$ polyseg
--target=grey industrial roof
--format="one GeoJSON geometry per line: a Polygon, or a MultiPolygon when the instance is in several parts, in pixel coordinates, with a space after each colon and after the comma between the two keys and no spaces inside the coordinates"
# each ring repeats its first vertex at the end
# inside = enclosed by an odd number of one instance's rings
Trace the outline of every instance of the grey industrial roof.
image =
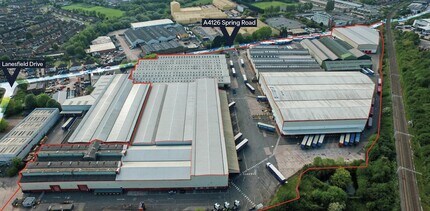
{"type": "Polygon", "coordinates": [[[290,71],[293,70],[305,69],[314,70],[321,70],[320,66],[310,55],[308,50],[304,49],[290,49],[283,47],[275,46],[277,47],[269,46],[260,47],[262,46],[249,49],[249,53],[251,60],[258,72],[290,71]]]}
{"type": "Polygon", "coordinates": [[[4,136],[0,140],[0,160],[4,161],[16,156],[33,140],[33,138],[39,135],[40,130],[45,127],[52,119],[55,115],[59,115],[59,111],[58,108],[36,108],[25,118],[9,132],[4,136]]]}
{"type": "Polygon", "coordinates": [[[62,104],[62,106],[92,106],[96,101],[101,94],[103,94],[106,89],[106,88],[111,82],[114,77],[113,75],[102,75],[95,84],[94,87],[96,88],[90,93],[92,94],[79,97],[71,98],[65,100],[62,104]]]}
{"type": "Polygon", "coordinates": [[[229,106],[228,105],[227,93],[223,90],[220,90],[219,93],[220,95],[221,109],[223,124],[224,132],[226,147],[227,158],[229,171],[231,173],[240,173],[239,161],[238,160],[237,154],[232,125],[229,106]]]}
{"type": "Polygon", "coordinates": [[[300,42],[302,46],[311,51],[319,58],[323,61],[330,59],[324,52],[315,45],[312,41],[308,39],[305,39],[300,42]]]}
{"type": "Polygon", "coordinates": [[[124,34],[131,42],[135,42],[138,40],[143,40],[145,44],[146,43],[150,42],[151,40],[164,41],[166,41],[162,39],[165,39],[170,40],[175,38],[177,34],[182,34],[186,33],[186,32],[182,25],[178,24],[171,24],[173,25],[155,26],[150,26],[142,28],[132,29],[127,29],[124,33],[124,34]]]}
{"type": "Polygon", "coordinates": [[[192,82],[200,78],[217,78],[219,83],[224,84],[230,84],[230,78],[227,66],[225,55],[167,55],[165,56],[160,56],[156,59],[146,59],[140,60],[136,68],[133,72],[133,80],[137,82],[152,82],[156,83],[185,82],[192,82]]]}
{"type": "Polygon", "coordinates": [[[128,142],[130,139],[141,108],[150,85],[148,84],[139,84],[134,86],[128,78],[128,75],[120,74],[115,76],[103,94],[99,97],[71,136],[67,142],[71,143],[88,142],[94,139],[97,139],[110,142],[128,142]]]}
{"type": "Polygon", "coordinates": [[[268,97],[272,98],[279,109],[284,121],[311,121],[334,120],[359,119],[367,119],[370,108],[375,86],[371,79],[367,76],[359,72],[283,72],[281,73],[261,73],[261,80],[270,91],[268,97]]]}
{"type": "Polygon", "coordinates": [[[174,22],[172,20],[168,19],[161,19],[157,20],[154,20],[142,22],[139,22],[131,23],[131,27],[134,28],[140,28],[153,26],[160,25],[173,24],[174,22]]]}
{"type": "Polygon", "coordinates": [[[174,179],[189,179],[191,175],[228,175],[228,168],[226,150],[217,84],[216,79],[199,79],[191,83],[153,84],[139,123],[137,127],[130,151],[124,158],[124,164],[121,168],[121,172],[116,180],[134,180],[143,172],[152,172],[141,178],[149,180],[156,178],[157,180],[174,179]],[[159,170],[165,172],[158,175],[159,170]]]}
{"type": "Polygon", "coordinates": [[[366,26],[351,26],[353,27],[339,28],[334,28],[333,30],[333,34],[334,36],[337,32],[338,33],[342,34],[352,40],[356,43],[360,45],[363,44],[371,44],[378,45],[379,43],[379,34],[376,30],[366,26]]]}

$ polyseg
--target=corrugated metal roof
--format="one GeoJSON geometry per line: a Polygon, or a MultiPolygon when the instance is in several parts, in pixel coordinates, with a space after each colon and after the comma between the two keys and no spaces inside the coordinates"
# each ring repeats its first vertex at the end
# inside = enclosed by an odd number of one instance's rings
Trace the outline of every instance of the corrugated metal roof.
{"type": "Polygon", "coordinates": [[[269,88],[270,92],[265,94],[272,98],[276,104],[271,106],[277,106],[280,110],[284,121],[304,121],[348,119],[367,119],[375,87],[371,79],[365,75],[359,72],[291,72],[287,73],[262,73],[262,82],[269,88]]]}
{"type": "Polygon", "coordinates": [[[328,49],[335,54],[340,58],[343,60],[351,60],[356,59],[349,51],[340,44],[336,42],[331,38],[325,37],[323,37],[319,39],[319,43],[320,42],[325,45],[328,49]]]}
{"type": "Polygon", "coordinates": [[[328,48],[322,43],[319,40],[315,39],[310,41],[317,47],[328,57],[332,60],[336,60],[340,58],[328,48]]]}
{"type": "Polygon", "coordinates": [[[226,146],[227,159],[228,163],[228,168],[230,173],[240,173],[239,161],[238,160],[236,148],[233,131],[230,113],[230,110],[228,106],[228,102],[227,95],[226,91],[222,90],[219,91],[220,95],[220,98],[222,117],[223,122],[224,134],[226,146]]]}
{"type": "Polygon", "coordinates": [[[174,162],[123,162],[120,173],[117,175],[116,179],[117,181],[126,180],[152,180],[156,181],[165,180],[189,180],[191,177],[190,173],[191,165],[191,161],[178,161],[174,162]]]}
{"type": "Polygon", "coordinates": [[[166,145],[162,146],[158,146],[152,145],[154,146],[132,146],[127,149],[127,154],[123,157],[122,162],[136,162],[169,161],[191,161],[192,145],[178,145],[170,146],[166,145]]]}
{"type": "Polygon", "coordinates": [[[97,100],[85,116],[81,123],[69,139],[68,142],[72,143],[81,142],[88,142],[94,139],[97,139],[105,141],[128,142],[130,138],[140,110],[150,84],[140,85],[133,85],[131,81],[128,79],[128,75],[123,74],[115,75],[115,76],[103,94],[97,100]]]}
{"type": "Polygon", "coordinates": [[[137,82],[169,83],[176,82],[192,82],[200,78],[217,78],[219,83],[230,84],[230,78],[227,66],[225,55],[167,55],[165,56],[160,56],[156,59],[150,59],[140,60],[135,71],[133,71],[133,79],[137,82]]]}
{"type": "Polygon", "coordinates": [[[333,31],[333,35],[337,35],[335,34],[338,33],[342,34],[352,40],[359,45],[366,44],[371,44],[378,45],[379,43],[379,34],[376,30],[366,26],[352,26],[354,27],[338,28],[334,28],[333,31]]]}
{"type": "MultiPolygon", "coordinates": [[[[58,119],[59,115],[59,110],[56,108],[36,108],[26,117],[16,125],[13,129],[0,139],[0,161],[7,161],[12,158],[17,156],[27,147],[31,147],[36,143],[30,144],[30,142],[38,141],[40,140],[33,140],[36,136],[40,135],[42,130],[47,130],[46,128],[49,122],[56,118],[58,119]]],[[[26,156],[25,154],[20,156],[26,156]]]]}
{"type": "Polygon", "coordinates": [[[228,174],[228,169],[225,142],[221,116],[219,96],[216,79],[199,79],[192,83],[154,84],[144,110],[133,141],[133,145],[165,145],[192,144],[192,151],[193,175],[215,174],[224,175],[228,174]]]}

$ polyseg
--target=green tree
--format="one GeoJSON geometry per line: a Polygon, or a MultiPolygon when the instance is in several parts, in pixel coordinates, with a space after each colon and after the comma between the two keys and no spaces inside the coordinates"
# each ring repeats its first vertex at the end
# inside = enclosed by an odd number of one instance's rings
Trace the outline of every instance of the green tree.
{"type": "Polygon", "coordinates": [[[287,37],[288,35],[288,31],[287,27],[281,27],[280,30],[280,36],[283,37],[287,37]]]}
{"type": "Polygon", "coordinates": [[[1,56],[0,55],[0,60],[3,61],[5,61],[10,60],[9,56],[5,55],[1,56]]]}
{"type": "Polygon", "coordinates": [[[37,107],[45,107],[47,103],[51,98],[46,94],[41,94],[36,97],[36,101],[37,107]]]}
{"type": "Polygon", "coordinates": [[[33,94],[29,94],[25,96],[25,100],[24,101],[25,105],[25,109],[29,109],[27,110],[33,109],[38,106],[37,105],[36,96],[33,94]]]}
{"type": "Polygon", "coordinates": [[[346,207],[344,203],[334,202],[332,203],[330,203],[328,209],[326,210],[331,211],[341,211],[345,210],[345,206],[346,207]]]}
{"type": "Polygon", "coordinates": [[[343,168],[337,168],[335,172],[330,178],[330,183],[340,188],[345,189],[351,184],[352,184],[352,179],[350,173],[350,172],[343,168]]]}
{"type": "Polygon", "coordinates": [[[6,130],[8,126],[8,123],[3,117],[0,121],[0,132],[2,132],[6,131],[6,130]]]}
{"type": "Polygon", "coordinates": [[[57,109],[62,110],[61,106],[57,101],[53,99],[49,99],[46,103],[46,107],[49,108],[59,108],[57,109]]]}
{"type": "Polygon", "coordinates": [[[261,40],[270,38],[272,33],[272,29],[268,26],[264,26],[266,27],[263,27],[257,30],[252,34],[252,38],[255,40],[261,40]]]}
{"type": "Polygon", "coordinates": [[[15,101],[15,99],[10,99],[10,100],[6,109],[5,115],[8,116],[13,116],[13,115],[21,113],[23,109],[22,107],[22,103],[19,101],[15,101]]]}
{"type": "Polygon", "coordinates": [[[221,36],[216,36],[212,42],[212,48],[215,48],[220,47],[224,45],[225,45],[225,39],[221,36]]]}
{"type": "Polygon", "coordinates": [[[69,46],[67,46],[66,49],[67,54],[71,55],[71,56],[75,55],[75,47],[71,45],[69,46]]]}
{"type": "Polygon", "coordinates": [[[330,12],[334,10],[335,6],[335,1],[333,0],[328,0],[326,5],[325,10],[326,12],[330,12]]]}

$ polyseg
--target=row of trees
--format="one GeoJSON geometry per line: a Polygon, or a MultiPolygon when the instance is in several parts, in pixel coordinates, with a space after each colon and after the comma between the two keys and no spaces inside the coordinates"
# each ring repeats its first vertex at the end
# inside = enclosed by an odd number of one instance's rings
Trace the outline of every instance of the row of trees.
{"type": "Polygon", "coordinates": [[[36,96],[33,94],[27,94],[27,92],[26,92],[28,84],[22,84],[18,86],[18,90],[14,97],[10,99],[10,100],[6,109],[5,114],[8,117],[15,115],[21,114],[23,110],[27,110],[29,111],[35,108],[43,107],[48,108],[59,108],[61,111],[61,106],[57,101],[53,99],[48,95],[44,93],[36,96]]]}
{"type": "MultiPolygon", "coordinates": [[[[145,21],[169,17],[169,0],[163,0],[155,2],[150,0],[137,0],[129,2],[124,2],[115,8],[126,12],[122,17],[106,19],[90,25],[67,41],[62,47],[66,51],[66,55],[64,59],[68,59],[71,57],[76,57],[80,59],[86,58],[85,50],[89,46],[90,42],[99,36],[104,35],[112,31],[128,28],[130,23],[134,22],[145,21]]],[[[75,1],[79,3],[83,1],[75,1]]]]}
{"type": "Polygon", "coordinates": [[[404,32],[397,30],[395,31],[396,41],[396,47],[397,59],[401,73],[407,112],[409,117],[412,122],[412,127],[408,131],[414,135],[412,141],[414,148],[416,170],[420,172],[424,175],[417,177],[422,188],[420,188],[421,196],[421,201],[425,210],[430,207],[430,120],[430,51],[420,51],[419,46],[420,40],[418,35],[412,32],[404,32]]]}

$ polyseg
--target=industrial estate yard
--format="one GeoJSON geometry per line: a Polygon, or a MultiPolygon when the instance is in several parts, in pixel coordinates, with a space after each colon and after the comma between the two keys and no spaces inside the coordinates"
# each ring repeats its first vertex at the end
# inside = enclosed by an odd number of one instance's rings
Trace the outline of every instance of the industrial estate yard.
{"type": "MultiPolygon", "coordinates": [[[[138,209],[159,210],[220,210],[220,203],[227,209],[258,209],[270,205],[273,195],[299,171],[319,157],[347,163],[365,159],[364,150],[370,136],[375,133],[378,113],[381,84],[377,71],[379,62],[379,31],[365,26],[335,28],[332,36],[317,34],[302,36],[289,36],[280,40],[262,42],[239,49],[233,48],[219,51],[190,54],[185,53],[201,47],[200,36],[212,41],[220,33],[215,29],[205,29],[192,24],[205,17],[227,17],[237,4],[226,0],[214,0],[214,5],[184,8],[176,0],[170,3],[172,18],[131,23],[129,28],[112,32],[92,41],[87,53],[100,57],[107,63],[119,63],[124,57],[137,62],[124,65],[103,67],[92,72],[76,64],[71,72],[77,72],[65,78],[46,79],[55,91],[67,89],[54,95],[60,104],[58,108],[35,108],[0,140],[0,162],[9,163],[15,158],[25,160],[25,166],[19,173],[16,187],[13,180],[2,179],[1,197],[6,209],[18,209],[20,205],[42,211],[60,206],[74,206],[74,210],[134,210],[138,209]]],[[[272,36],[284,27],[282,23],[300,28],[302,23],[284,18],[273,18],[266,22],[273,27],[272,36]]],[[[251,35],[257,28],[243,29],[238,33],[251,35]]],[[[69,8],[80,6],[87,11],[95,9],[72,3],[69,8]]],[[[31,90],[38,89],[38,83],[30,83],[31,90]]],[[[265,8],[266,1],[254,5],[265,8]]],[[[114,16],[124,15],[119,9],[114,16]]],[[[259,27],[267,26],[259,19],[259,27]]]]}

